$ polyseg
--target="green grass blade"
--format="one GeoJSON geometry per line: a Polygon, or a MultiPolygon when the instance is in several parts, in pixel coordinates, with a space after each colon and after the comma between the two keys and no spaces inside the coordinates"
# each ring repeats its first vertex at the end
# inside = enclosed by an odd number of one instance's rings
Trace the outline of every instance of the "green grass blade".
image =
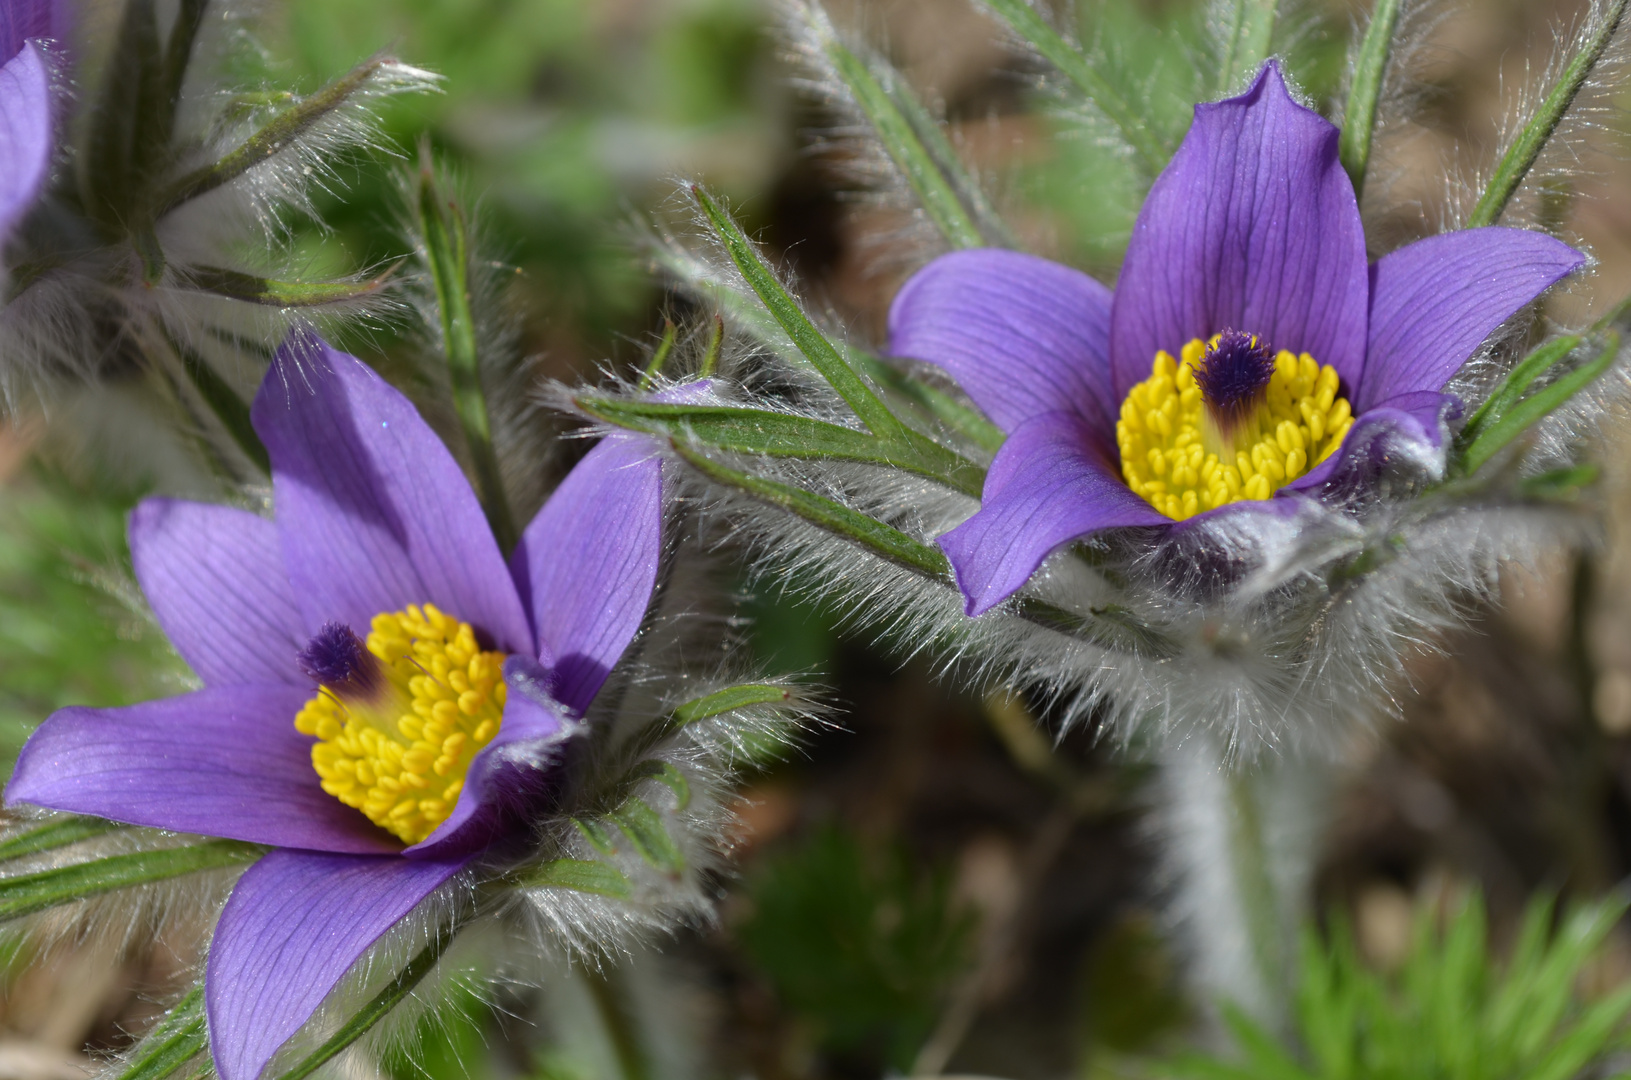
{"type": "Polygon", "coordinates": [[[360,1038],[400,1003],[433,968],[456,934],[456,928],[442,931],[397,974],[394,979],[318,1048],[293,1067],[279,1076],[275,1080],[302,1080],[360,1038]]]}
{"type": "Polygon", "coordinates": [[[219,267],[191,265],[181,273],[185,281],[195,289],[243,302],[280,308],[315,307],[358,301],[378,293],[395,273],[395,265],[370,280],[354,282],[307,282],[275,280],[219,267]]]}
{"type": "Polygon", "coordinates": [[[608,897],[614,899],[629,899],[633,894],[632,886],[627,877],[614,867],[599,861],[562,858],[547,862],[521,877],[519,883],[524,887],[543,887],[564,888],[608,897]]]}
{"type": "Polygon", "coordinates": [[[701,186],[692,186],[693,194],[731,258],[766,308],[801,352],[873,433],[885,439],[904,439],[905,431],[903,425],[846,362],[836,347],[812,323],[763,262],[738,226],[701,186]]]}
{"type": "Polygon", "coordinates": [[[203,986],[199,985],[188,992],[137,1045],[128,1065],[117,1074],[117,1080],[161,1080],[173,1074],[189,1061],[208,1050],[203,986]]]}
{"type": "Polygon", "coordinates": [[[950,564],[938,549],[915,540],[895,528],[834,501],[797,487],[732,469],[676,441],[674,451],[700,472],[719,483],[736,488],[760,500],[783,509],[829,532],[849,540],[899,565],[937,579],[945,579],[950,573],[950,564]]]}
{"type": "Polygon", "coordinates": [[[842,43],[825,13],[817,4],[801,5],[801,13],[836,75],[846,87],[932,222],[952,248],[981,247],[985,241],[967,209],[894,100],[896,74],[870,64],[842,43]]]}
{"type": "Polygon", "coordinates": [[[1617,331],[1609,331],[1605,336],[1605,346],[1597,357],[1512,406],[1501,419],[1490,424],[1467,448],[1462,460],[1462,467],[1468,473],[1474,473],[1493,456],[1537,422],[1583,390],[1613,364],[1619,352],[1621,338],[1617,331]]]}
{"type": "Polygon", "coordinates": [[[12,919],[108,892],[253,861],[266,850],[261,846],[226,840],[216,840],[194,845],[120,855],[9,878],[0,879],[0,920],[12,919]]]}
{"type": "Polygon", "coordinates": [[[1083,52],[1054,29],[1027,0],[983,0],[984,4],[1016,34],[1031,45],[1084,93],[1095,106],[1117,129],[1134,154],[1141,168],[1152,177],[1164,167],[1171,153],[1154,133],[1148,118],[1142,115],[1093,64],[1083,52]]]}
{"type": "Polygon", "coordinates": [[[1225,12],[1222,18],[1225,36],[1225,48],[1220,60],[1215,88],[1219,94],[1235,92],[1257,73],[1271,53],[1273,33],[1277,11],[1277,0],[1234,0],[1223,5],[1225,12]]]}
{"type": "Polygon", "coordinates": [[[582,395],[575,402],[590,415],[625,428],[700,442],[712,447],[735,452],[817,460],[847,460],[900,468],[932,479],[977,497],[983,485],[985,471],[926,439],[928,454],[913,452],[851,428],[799,416],[742,407],[676,404],[638,401],[595,395],[582,395]]]}
{"type": "Polygon", "coordinates": [[[364,62],[345,75],[280,113],[236,148],[217,161],[199,168],[177,179],[159,196],[157,217],[161,217],[183,204],[227,184],[286,149],[311,128],[344,105],[365,86],[387,61],[376,56],[364,62]]]}
{"type": "Polygon", "coordinates": [[[1519,400],[1530,385],[1553,366],[1568,356],[1583,341],[1579,335],[1567,335],[1546,343],[1534,350],[1516,365],[1494,389],[1465,425],[1460,436],[1462,444],[1470,444],[1486,427],[1502,418],[1510,407],[1519,400]]]}
{"type": "Polygon", "coordinates": [[[744,684],[727,688],[683,703],[675,708],[674,715],[681,727],[756,705],[785,703],[791,699],[792,691],[789,687],[772,684],[744,684]]]}
{"type": "Polygon", "coordinates": [[[1623,18],[1628,0],[1611,0],[1608,9],[1589,27],[1579,50],[1566,67],[1535,113],[1502,157],[1492,177],[1466,223],[1467,228],[1487,226],[1497,222],[1600,59],[1623,18]]]}
{"type": "Polygon", "coordinates": [[[1373,135],[1378,102],[1383,85],[1392,42],[1402,6],[1402,0],[1377,0],[1356,60],[1352,85],[1347,99],[1339,146],[1339,157],[1353,184],[1356,198],[1362,195],[1373,135]]]}
{"type": "Polygon", "coordinates": [[[519,537],[502,478],[502,471],[493,440],[489,410],[482,383],[469,277],[470,263],[466,222],[462,209],[440,190],[428,159],[421,166],[419,181],[418,225],[436,301],[443,354],[448,369],[453,404],[470,453],[480,502],[502,553],[510,552],[519,537]]]}
{"type": "Polygon", "coordinates": [[[0,841],[0,862],[65,847],[122,828],[116,823],[99,818],[87,816],[76,816],[47,822],[21,832],[0,841]]]}

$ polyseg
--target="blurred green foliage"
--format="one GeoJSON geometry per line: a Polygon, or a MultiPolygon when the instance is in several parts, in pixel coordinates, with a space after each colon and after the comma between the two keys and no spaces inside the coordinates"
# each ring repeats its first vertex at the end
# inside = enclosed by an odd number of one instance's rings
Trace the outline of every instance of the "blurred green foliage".
{"type": "Polygon", "coordinates": [[[813,1027],[817,1043],[827,1052],[865,1057],[897,1070],[906,1070],[933,1027],[944,998],[971,959],[973,918],[952,905],[948,875],[917,868],[903,851],[893,846],[868,851],[854,835],[828,826],[795,847],[768,857],[750,875],[746,886],[752,913],[735,931],[742,949],[771,983],[785,1007],[813,1027]]]}
{"type": "MultiPolygon", "coordinates": [[[[1504,967],[1496,960],[1482,901],[1474,894],[1439,928],[1432,906],[1419,912],[1410,952],[1396,974],[1379,973],[1362,962],[1352,933],[1341,920],[1334,922],[1327,940],[1311,929],[1304,936],[1295,1020],[1297,1046],[1288,1046],[1237,1010],[1227,1016],[1240,1051],[1237,1060],[1195,1055],[1178,1060],[1165,1074],[1186,1080],[1566,1080],[1602,1069],[1609,1054],[1631,1043],[1625,1020],[1631,1012],[1631,987],[1623,983],[1598,998],[1588,994],[1592,965],[1602,959],[1606,940],[1628,907],[1623,899],[1578,907],[1558,917],[1553,902],[1544,897],[1531,902],[1504,967]]],[[[1622,1064],[1612,1075],[1631,1076],[1622,1064]]]]}
{"type": "Polygon", "coordinates": [[[0,488],[0,754],[6,776],[25,737],[53,710],[69,705],[115,706],[173,694],[187,686],[188,670],[147,615],[130,570],[124,523],[138,493],[88,481],[79,483],[38,463],[0,488]]]}

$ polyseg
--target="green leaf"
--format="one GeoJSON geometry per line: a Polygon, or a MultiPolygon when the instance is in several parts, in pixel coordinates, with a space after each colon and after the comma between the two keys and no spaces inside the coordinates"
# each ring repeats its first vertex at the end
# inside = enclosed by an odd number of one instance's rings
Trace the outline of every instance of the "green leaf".
{"type": "Polygon", "coordinates": [[[0,920],[15,918],[112,891],[253,861],[267,850],[261,846],[226,840],[212,840],[200,844],[120,855],[9,878],[0,878],[0,920]]]}
{"type": "Polygon", "coordinates": [[[842,44],[821,6],[811,3],[800,8],[836,74],[846,86],[932,222],[951,246],[965,249],[983,246],[986,241],[953,187],[917,136],[916,131],[895,103],[897,75],[880,64],[870,64],[842,44]]]}
{"type": "Polygon", "coordinates": [[[858,461],[913,471],[971,495],[979,496],[985,471],[938,444],[900,446],[851,428],[799,416],[750,408],[637,401],[596,395],[584,395],[575,399],[578,405],[593,416],[619,426],[675,438],[693,440],[723,450],[780,457],[858,461]]]}
{"type": "Polygon", "coordinates": [[[378,293],[396,271],[396,265],[367,281],[311,282],[281,281],[218,267],[191,265],[181,272],[185,280],[193,288],[239,301],[280,308],[316,307],[359,300],[378,293]]]}
{"type": "Polygon", "coordinates": [[[632,894],[632,887],[627,877],[614,867],[599,861],[562,858],[550,861],[528,872],[521,880],[522,886],[563,888],[605,896],[615,899],[628,899],[632,894]]]}
{"type": "Polygon", "coordinates": [[[663,336],[642,374],[638,387],[639,393],[646,393],[652,388],[675,344],[677,335],[677,327],[671,319],[665,319],[663,336]]]}
{"type": "Polygon", "coordinates": [[[1226,39],[1217,74],[1216,90],[1220,93],[1234,92],[1255,75],[1270,56],[1277,9],[1277,0],[1234,0],[1219,5],[1226,13],[1224,18],[1226,39]]]}
{"type": "Polygon", "coordinates": [[[489,410],[481,381],[475,318],[472,310],[466,221],[461,207],[441,191],[434,176],[427,148],[422,150],[423,158],[419,178],[418,221],[426,264],[434,287],[444,356],[448,367],[453,402],[471,457],[480,502],[502,553],[511,551],[519,537],[503,484],[501,467],[493,442],[489,410]]]}
{"type": "Polygon", "coordinates": [[[1474,473],[1493,456],[1545,416],[1564,404],[1607,370],[1616,359],[1620,346],[1620,333],[1609,330],[1604,337],[1604,348],[1594,359],[1569,372],[1530,396],[1512,405],[1500,419],[1489,424],[1467,447],[1462,459],[1462,467],[1468,473],[1474,473]]]}
{"type": "Polygon", "coordinates": [[[1582,489],[1595,484],[1600,477],[1600,469],[1591,463],[1551,471],[1523,480],[1519,486],[1520,492],[1527,497],[1544,500],[1570,501],[1578,497],[1582,489]]]}
{"type": "Polygon", "coordinates": [[[630,798],[609,816],[630,841],[639,855],[653,867],[668,874],[678,875],[684,867],[683,855],[664,825],[661,815],[647,803],[637,798],[630,798]]]}
{"type": "Polygon", "coordinates": [[[1627,0],[1612,0],[1608,10],[1589,27],[1580,49],[1565,68],[1551,90],[1500,160],[1492,177],[1466,223],[1467,229],[1488,226],[1497,222],[1602,56],[1625,14],[1627,0]]]}
{"type": "Polygon", "coordinates": [[[986,6],[1016,34],[1031,45],[1082,91],[1100,112],[1116,127],[1146,173],[1153,177],[1164,167],[1171,152],[1155,135],[1152,126],[1076,46],[1069,42],[1044,19],[1028,0],[983,0],[986,6]]]}
{"type": "Polygon", "coordinates": [[[216,372],[208,361],[173,335],[167,335],[167,339],[180,359],[182,368],[193,388],[240,451],[263,475],[270,476],[270,457],[253,426],[249,406],[232,386],[216,372]]]}
{"type": "Polygon", "coordinates": [[[689,803],[691,795],[689,783],[681,772],[671,763],[658,760],[648,760],[641,763],[633,772],[633,779],[653,778],[667,787],[676,799],[676,811],[684,809],[689,803]]]}
{"type": "Polygon", "coordinates": [[[117,1080],[160,1080],[173,1074],[188,1062],[209,1050],[205,1013],[203,985],[198,985],[188,992],[137,1045],[128,1066],[118,1074],[117,1080]]]}
{"type": "Polygon", "coordinates": [[[387,62],[385,58],[373,57],[359,65],[346,75],[280,113],[236,148],[217,161],[199,168],[175,181],[161,193],[157,201],[159,218],[187,202],[231,182],[289,147],[315,125],[348,102],[387,62]]]}
{"type": "Polygon", "coordinates": [[[347,1021],[331,1038],[289,1070],[281,1074],[276,1080],[302,1080],[360,1038],[400,1003],[431,970],[456,935],[457,927],[442,931],[402,969],[389,984],[347,1021]]]}
{"type": "Polygon", "coordinates": [[[781,704],[791,699],[792,693],[788,687],[771,684],[744,684],[727,688],[683,703],[674,710],[675,716],[681,726],[713,718],[741,709],[763,704],[781,704]]]}
{"type": "Polygon", "coordinates": [[[908,434],[903,425],[847,363],[836,348],[808,319],[802,310],[761,260],[739,228],[703,188],[693,185],[692,192],[733,261],[766,308],[802,353],[872,432],[882,438],[905,441],[908,434]]]}
{"type": "Polygon", "coordinates": [[[852,349],[846,354],[854,365],[876,383],[897,393],[926,410],[930,415],[987,452],[994,454],[1006,439],[1006,434],[977,410],[939,389],[868,354],[852,349]]]}
{"type": "Polygon", "coordinates": [[[191,990],[161,1018],[157,1025],[137,1045],[127,1066],[117,1074],[117,1080],[163,1080],[209,1049],[202,984],[191,990]]]}
{"type": "Polygon", "coordinates": [[[1392,42],[1402,6],[1402,0],[1377,0],[1355,63],[1353,80],[1346,104],[1339,146],[1339,157],[1352,182],[1357,200],[1363,190],[1374,129],[1378,101],[1383,85],[1392,42]]]}
{"type": "Polygon", "coordinates": [[[1488,426],[1501,418],[1534,382],[1556,364],[1566,358],[1583,340],[1580,335],[1567,335],[1546,343],[1534,350],[1516,365],[1500,382],[1463,427],[1458,440],[1464,445],[1470,444],[1488,426]]]}
{"type": "Polygon", "coordinates": [[[50,821],[0,840],[0,862],[68,846],[122,828],[119,824],[92,816],[76,816],[50,821]]]}
{"type": "Polygon", "coordinates": [[[612,854],[616,851],[615,837],[609,828],[600,820],[589,818],[574,818],[572,822],[593,848],[603,854],[612,854]]]}
{"type": "Polygon", "coordinates": [[[677,442],[672,445],[675,453],[705,475],[718,482],[741,490],[765,502],[782,508],[830,532],[850,540],[893,562],[928,576],[943,580],[950,575],[950,565],[939,550],[915,540],[899,530],[841,504],[798,487],[735,470],[677,442]]]}

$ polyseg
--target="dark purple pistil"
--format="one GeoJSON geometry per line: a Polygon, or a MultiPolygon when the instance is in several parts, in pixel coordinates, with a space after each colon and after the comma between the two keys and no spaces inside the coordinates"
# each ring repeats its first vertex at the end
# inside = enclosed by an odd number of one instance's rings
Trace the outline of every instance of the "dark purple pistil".
{"type": "Polygon", "coordinates": [[[379,686],[379,668],[377,659],[367,651],[365,644],[347,624],[329,621],[297,655],[297,662],[305,674],[319,684],[339,693],[357,695],[368,694],[379,686]]]}
{"type": "Polygon", "coordinates": [[[1207,347],[1200,365],[1195,372],[1195,379],[1210,412],[1219,422],[1232,423],[1244,419],[1259,404],[1275,370],[1273,349],[1251,335],[1233,330],[1225,330],[1207,347]]]}

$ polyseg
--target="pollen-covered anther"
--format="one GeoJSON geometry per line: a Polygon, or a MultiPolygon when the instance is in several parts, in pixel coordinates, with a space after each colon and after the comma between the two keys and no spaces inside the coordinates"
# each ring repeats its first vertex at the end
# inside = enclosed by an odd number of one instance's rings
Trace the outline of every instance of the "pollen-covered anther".
{"type": "MultiPolygon", "coordinates": [[[[328,666],[336,673],[377,665],[378,681],[362,694],[356,678],[325,682],[295,718],[296,730],[319,739],[312,749],[312,761],[324,790],[409,844],[424,840],[452,813],[473,757],[494,738],[501,723],[507,692],[502,676],[504,653],[480,650],[472,627],[426,603],[375,616],[365,643],[367,658],[328,666]]],[[[324,665],[306,660],[327,660],[337,655],[334,644],[345,639],[334,627],[326,627],[302,654],[302,665],[316,678],[324,665]]]]}
{"type": "Polygon", "coordinates": [[[1195,338],[1181,349],[1181,363],[1164,350],[1156,355],[1150,377],[1134,386],[1123,403],[1116,430],[1123,476],[1130,488],[1166,516],[1180,521],[1233,501],[1270,498],[1279,487],[1300,477],[1339,448],[1353,421],[1350,404],[1339,395],[1340,381],[1336,371],[1305,353],[1299,356],[1284,350],[1272,354],[1272,368],[1265,367],[1269,351],[1253,337],[1216,335],[1209,343],[1195,338]]]}

